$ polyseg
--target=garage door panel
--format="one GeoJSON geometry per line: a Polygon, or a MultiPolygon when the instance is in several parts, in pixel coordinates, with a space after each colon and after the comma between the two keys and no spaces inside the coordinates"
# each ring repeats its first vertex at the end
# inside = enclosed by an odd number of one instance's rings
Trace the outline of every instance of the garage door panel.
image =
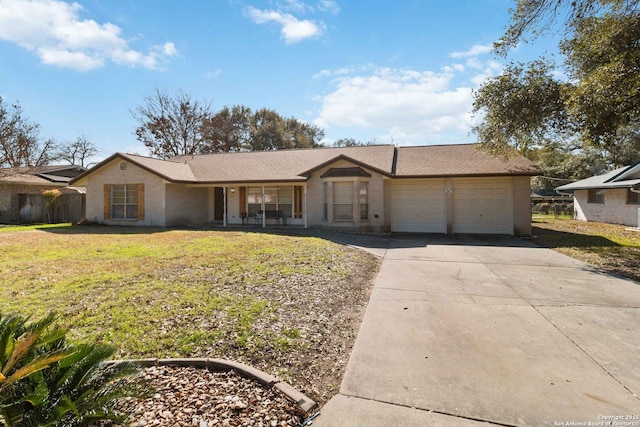
{"type": "Polygon", "coordinates": [[[401,232],[413,232],[446,233],[444,190],[443,189],[444,180],[414,180],[393,182],[392,191],[392,216],[391,225],[392,231],[401,232]]]}
{"type": "Polygon", "coordinates": [[[509,178],[479,178],[471,180],[461,179],[454,180],[453,205],[453,232],[458,233],[512,234],[512,197],[511,182],[509,178]]]}

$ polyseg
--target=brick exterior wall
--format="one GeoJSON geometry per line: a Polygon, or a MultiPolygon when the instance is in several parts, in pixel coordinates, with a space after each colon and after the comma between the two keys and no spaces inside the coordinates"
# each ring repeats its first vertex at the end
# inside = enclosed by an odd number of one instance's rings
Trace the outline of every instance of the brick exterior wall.
{"type": "Polygon", "coordinates": [[[162,179],[128,162],[124,170],[120,169],[121,159],[117,158],[77,184],[86,186],[86,220],[92,222],[116,225],[151,226],[166,226],[165,201],[165,184],[162,179]],[[143,220],[128,220],[108,219],[104,218],[105,207],[104,202],[104,184],[139,184],[144,184],[144,194],[145,216],[143,220]]]}
{"type": "MultiPolygon", "coordinates": [[[[384,185],[383,175],[362,167],[367,172],[371,174],[371,178],[361,178],[368,183],[368,198],[369,220],[361,220],[354,213],[354,221],[341,222],[336,222],[332,221],[332,216],[330,211],[328,220],[323,220],[323,199],[322,201],[323,182],[333,182],[330,180],[320,178],[325,172],[332,168],[346,168],[359,166],[345,160],[340,160],[314,172],[307,183],[307,216],[308,226],[314,227],[316,226],[343,229],[356,229],[366,231],[384,231],[386,225],[387,229],[389,222],[386,218],[385,212],[384,185]]],[[[329,200],[327,201],[330,207],[332,204],[332,191],[328,191],[329,200]]],[[[342,180],[350,180],[356,182],[356,177],[346,177],[342,180]]],[[[357,196],[356,186],[354,184],[354,194],[357,196]]]]}
{"type": "Polygon", "coordinates": [[[588,203],[588,190],[576,190],[574,194],[574,214],[576,219],[586,221],[620,224],[634,227],[638,226],[638,211],[640,205],[632,204],[627,204],[627,188],[622,189],[610,189],[604,190],[604,203],[588,203]]]}

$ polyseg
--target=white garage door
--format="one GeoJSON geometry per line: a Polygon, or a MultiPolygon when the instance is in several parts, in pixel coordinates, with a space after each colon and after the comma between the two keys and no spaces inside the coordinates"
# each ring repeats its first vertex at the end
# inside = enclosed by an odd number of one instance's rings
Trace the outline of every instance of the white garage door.
{"type": "Polygon", "coordinates": [[[392,231],[403,232],[446,233],[444,180],[401,180],[392,182],[392,208],[391,227],[392,231]]]}
{"type": "Polygon", "coordinates": [[[512,234],[513,229],[512,220],[512,190],[510,178],[477,178],[473,179],[453,179],[453,233],[508,234],[512,234]]]}

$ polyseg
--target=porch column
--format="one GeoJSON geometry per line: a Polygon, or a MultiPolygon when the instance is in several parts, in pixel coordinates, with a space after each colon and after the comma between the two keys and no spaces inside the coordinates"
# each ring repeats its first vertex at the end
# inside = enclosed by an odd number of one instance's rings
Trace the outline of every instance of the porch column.
{"type": "MultiPolygon", "coordinates": [[[[307,215],[307,185],[306,182],[303,188],[304,194],[303,203],[303,207],[304,229],[308,228],[307,215]]],[[[640,228],[640,223],[639,226],[640,228]]]]}
{"type": "Polygon", "coordinates": [[[265,200],[265,186],[262,186],[262,197],[261,201],[262,215],[262,227],[265,228],[266,228],[266,219],[265,200]]]}
{"type": "Polygon", "coordinates": [[[226,185],[223,189],[223,227],[226,227],[227,225],[227,189],[226,185]]]}

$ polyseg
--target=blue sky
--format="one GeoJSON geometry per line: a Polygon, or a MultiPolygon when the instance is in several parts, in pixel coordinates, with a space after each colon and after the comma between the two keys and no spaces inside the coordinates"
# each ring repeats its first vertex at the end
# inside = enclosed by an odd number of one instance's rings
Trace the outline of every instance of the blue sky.
{"type": "MultiPolygon", "coordinates": [[[[118,151],[148,154],[132,135],[136,124],[130,113],[157,89],[175,93],[182,91],[200,100],[210,101],[213,109],[239,104],[255,109],[266,107],[324,128],[328,144],[340,137],[402,145],[420,145],[473,142],[475,137],[469,133],[472,92],[486,77],[498,74],[507,60],[493,56],[489,50],[506,28],[512,0],[383,0],[357,1],[335,0],[195,0],[191,1],[103,0],[0,0],[0,95],[7,102],[19,101],[28,117],[41,125],[41,137],[63,142],[84,135],[101,150],[100,158],[118,151]]],[[[545,40],[516,49],[508,60],[530,60],[554,45],[545,40]]]]}

